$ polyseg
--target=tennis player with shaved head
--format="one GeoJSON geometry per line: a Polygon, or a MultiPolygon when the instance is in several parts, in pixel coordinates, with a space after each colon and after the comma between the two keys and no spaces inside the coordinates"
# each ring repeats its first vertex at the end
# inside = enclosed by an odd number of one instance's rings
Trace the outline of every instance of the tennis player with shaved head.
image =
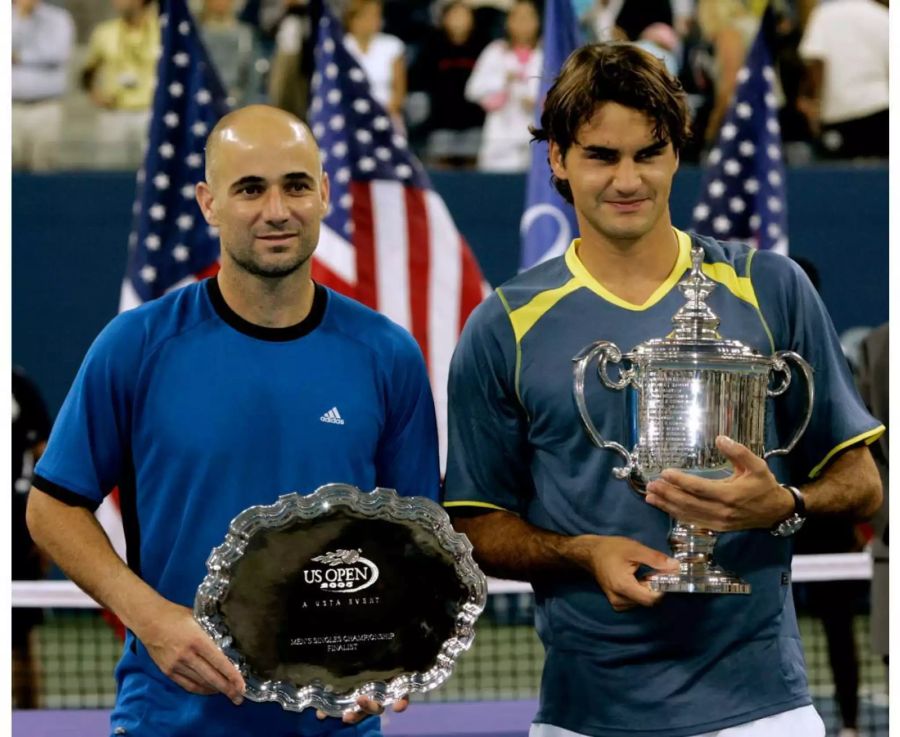
{"type": "Polygon", "coordinates": [[[91,346],[62,408],[34,478],[27,518],[34,539],[78,585],[120,617],[128,629],[123,654],[116,670],[117,700],[111,716],[110,735],[231,737],[380,736],[380,705],[365,698],[341,719],[285,711],[276,703],[243,703],[243,677],[193,619],[190,609],[211,549],[223,541],[231,518],[251,505],[273,503],[283,492],[311,492],[324,483],[345,482],[367,490],[381,485],[405,494],[437,498],[439,480],[434,409],[423,358],[412,337],[385,317],[311,281],[311,261],[328,203],[329,188],[316,143],[307,127],[296,117],[271,107],[251,106],[226,115],[211,132],[207,145],[206,181],[197,185],[197,198],[206,221],[220,230],[221,270],[214,276],[114,317],[91,346]],[[128,548],[127,565],[118,558],[92,512],[115,486],[119,487],[128,548]]]}

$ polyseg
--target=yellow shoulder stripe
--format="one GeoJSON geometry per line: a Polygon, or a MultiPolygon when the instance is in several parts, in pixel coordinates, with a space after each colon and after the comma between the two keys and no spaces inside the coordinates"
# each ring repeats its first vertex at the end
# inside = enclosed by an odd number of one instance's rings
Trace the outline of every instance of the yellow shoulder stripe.
{"type": "Polygon", "coordinates": [[[833,448],[817,466],[815,466],[809,474],[809,478],[815,478],[833,457],[842,450],[862,442],[869,445],[876,441],[887,430],[883,424],[873,429],[860,434],[841,443],[833,448]]]}
{"type": "Polygon", "coordinates": [[[760,309],[750,278],[738,276],[733,267],[726,263],[704,263],[702,267],[704,273],[710,278],[726,287],[734,296],[750,304],[757,309],[760,309]]]}
{"type": "Polygon", "coordinates": [[[501,507],[490,503],[473,501],[451,501],[442,503],[445,508],[458,507],[474,507],[490,509],[502,511],[511,511],[501,507]]]}
{"type": "Polygon", "coordinates": [[[526,304],[510,312],[509,317],[514,331],[516,342],[520,343],[525,334],[537,323],[539,319],[564,297],[582,286],[574,277],[559,287],[539,293],[526,304]]]}

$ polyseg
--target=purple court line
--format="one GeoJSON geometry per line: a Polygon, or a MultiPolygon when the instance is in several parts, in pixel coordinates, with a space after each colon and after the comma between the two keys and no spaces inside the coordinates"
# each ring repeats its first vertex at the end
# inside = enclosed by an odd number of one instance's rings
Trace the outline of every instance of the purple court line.
{"type": "MultiPolygon", "coordinates": [[[[413,704],[402,714],[389,713],[383,722],[384,737],[526,737],[531,720],[537,709],[537,702],[533,700],[510,701],[413,704]]],[[[12,712],[12,737],[101,737],[109,732],[109,710],[95,710],[67,709],[63,710],[16,710],[12,712]]]]}

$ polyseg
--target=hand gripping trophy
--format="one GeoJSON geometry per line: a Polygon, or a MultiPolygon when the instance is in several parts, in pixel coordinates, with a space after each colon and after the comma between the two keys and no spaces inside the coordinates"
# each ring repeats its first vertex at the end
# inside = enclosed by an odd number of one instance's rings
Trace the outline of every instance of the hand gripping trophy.
{"type": "MultiPolygon", "coordinates": [[[[667,337],[643,342],[624,356],[615,344],[601,339],[587,346],[574,358],[574,396],[584,428],[597,448],[621,453],[627,465],[613,469],[615,477],[628,480],[635,491],[646,496],[646,485],[668,467],[711,478],[724,478],[732,471],[729,462],[714,445],[717,435],[727,435],[763,458],[790,453],[808,426],[812,412],[814,393],[811,365],[793,351],[779,351],[767,357],[741,342],[723,339],[717,329],[720,321],[705,301],[717,285],[702,272],[703,249],[692,248],[692,270],[678,285],[687,301],[672,318],[674,329],[667,337]],[[792,376],[786,360],[794,360],[807,380],[808,408],[800,427],[785,447],[766,451],[764,445],[766,399],[786,392],[792,376]],[[620,443],[602,438],[591,418],[584,395],[586,369],[596,359],[599,379],[606,388],[633,392],[628,403],[631,452],[620,443]],[[609,376],[606,366],[625,360],[631,367],[621,367],[618,380],[609,376]],[[772,374],[784,374],[778,386],[769,387],[772,374]]],[[[668,539],[680,567],[677,573],[654,573],[647,578],[652,590],[669,592],[750,594],[750,585],[713,564],[713,553],[717,532],[675,519],[668,539]]]]}

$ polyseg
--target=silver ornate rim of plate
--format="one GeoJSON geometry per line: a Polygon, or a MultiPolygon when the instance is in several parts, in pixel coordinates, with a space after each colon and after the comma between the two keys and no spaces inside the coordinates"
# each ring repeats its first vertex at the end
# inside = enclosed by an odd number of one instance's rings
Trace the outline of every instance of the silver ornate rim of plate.
{"type": "Polygon", "coordinates": [[[224,542],[212,550],[207,562],[207,574],[198,588],[194,604],[194,617],[229,659],[240,669],[246,684],[245,697],[253,701],[279,703],[285,710],[300,711],[313,706],[331,716],[340,716],[345,710],[354,708],[359,697],[366,695],[387,706],[410,693],[427,692],[439,686],[449,678],[460,655],[471,647],[475,635],[474,624],[486,605],[487,581],[472,557],[472,546],[467,537],[453,529],[448,514],[438,504],[424,497],[402,497],[393,489],[377,488],[368,494],[349,484],[328,484],[307,495],[294,492],[280,496],[274,504],[253,506],[238,514],[231,522],[224,542]],[[456,615],[453,635],[443,643],[433,666],[426,671],[403,673],[387,681],[370,682],[350,692],[335,692],[317,680],[302,687],[284,680],[276,681],[263,680],[250,670],[244,656],[233,647],[233,640],[221,615],[219,605],[229,590],[233,565],[242,557],[251,538],[261,530],[281,528],[298,519],[314,519],[330,508],[343,508],[368,516],[414,522],[434,535],[443,549],[453,556],[455,570],[468,595],[456,615]]]}

